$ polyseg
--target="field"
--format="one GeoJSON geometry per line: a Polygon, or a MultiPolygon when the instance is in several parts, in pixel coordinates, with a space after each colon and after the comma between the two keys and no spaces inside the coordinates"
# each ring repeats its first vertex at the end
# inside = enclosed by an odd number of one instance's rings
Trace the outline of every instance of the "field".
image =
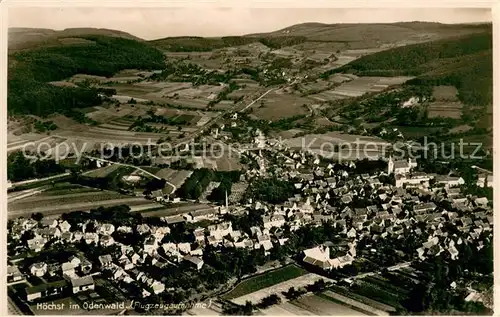
{"type": "Polygon", "coordinates": [[[367,315],[338,303],[334,301],[323,298],[317,295],[311,294],[312,295],[307,295],[300,298],[291,302],[292,304],[310,312],[316,315],[323,316],[328,315],[333,316],[337,315],[348,316],[354,316],[367,315]]]}
{"type": "MultiPolygon", "coordinates": [[[[407,293],[404,282],[401,279],[399,273],[391,273],[390,280],[379,276],[371,276],[356,282],[355,290],[351,291],[343,287],[334,285],[322,293],[308,294],[291,301],[282,298],[282,303],[259,311],[266,315],[334,315],[369,315],[388,316],[396,311],[394,308],[398,300],[405,298],[407,293]],[[360,294],[371,294],[367,297],[360,294]],[[383,299],[377,302],[374,298],[383,299]],[[392,306],[386,305],[388,303],[395,304],[392,306]]],[[[269,288],[269,293],[279,294],[285,287],[278,286],[273,289],[269,288]]],[[[288,287],[293,286],[297,289],[302,286],[301,283],[289,283],[288,287]]],[[[238,301],[244,304],[243,299],[251,299],[247,296],[238,301]]],[[[257,294],[249,294],[252,295],[257,299],[257,294]]],[[[293,282],[300,278],[288,281],[293,282]]]]}
{"type": "Polygon", "coordinates": [[[261,88],[259,88],[259,84],[256,82],[252,80],[248,79],[242,79],[237,79],[233,80],[242,88],[236,90],[232,92],[227,95],[228,99],[232,100],[251,95],[259,94],[258,93],[261,88]]]}
{"type": "Polygon", "coordinates": [[[396,308],[400,306],[400,302],[405,299],[409,293],[408,288],[403,285],[396,285],[394,281],[390,281],[378,275],[376,276],[370,276],[356,281],[352,288],[352,292],[389,306],[396,308]]]}
{"type": "Polygon", "coordinates": [[[341,159],[360,159],[367,158],[376,159],[383,154],[384,148],[388,147],[389,143],[376,137],[363,136],[350,134],[346,134],[339,132],[329,132],[324,134],[309,134],[302,137],[290,138],[283,141],[285,145],[291,148],[301,148],[304,150],[308,150],[327,157],[338,157],[341,159]],[[340,151],[334,147],[340,146],[340,151]]]}
{"type": "MultiPolygon", "coordinates": [[[[122,195],[118,193],[109,191],[102,191],[85,187],[65,183],[61,184],[56,184],[54,188],[49,188],[42,192],[31,196],[13,201],[8,203],[8,217],[18,217],[27,215],[38,212],[48,215],[55,215],[77,210],[85,211],[102,206],[111,206],[125,204],[131,206],[136,206],[151,205],[151,202],[141,197],[134,197],[122,195]]],[[[162,205],[156,203],[156,207],[161,207],[162,205]]]]}
{"type": "Polygon", "coordinates": [[[447,117],[457,119],[461,118],[463,106],[460,102],[452,102],[440,101],[438,102],[433,102],[428,105],[428,114],[429,118],[440,117],[447,117]]]}
{"type": "Polygon", "coordinates": [[[281,90],[277,90],[271,92],[263,97],[260,101],[256,102],[253,106],[253,114],[261,119],[268,120],[277,120],[298,115],[308,114],[309,112],[307,105],[311,104],[311,100],[306,98],[300,97],[293,94],[287,93],[281,90]]]}
{"type": "MultiPolygon", "coordinates": [[[[200,153],[195,156],[190,155],[185,158],[188,163],[193,163],[196,169],[207,168],[216,170],[221,171],[225,171],[240,170],[242,167],[238,157],[234,153],[230,155],[227,153],[222,154],[224,155],[214,153],[214,156],[210,153],[206,153],[204,154],[200,153]]],[[[178,160],[178,156],[169,156],[165,155],[164,157],[156,157],[154,160],[155,164],[170,164],[173,162],[178,160]]]]}
{"type": "Polygon", "coordinates": [[[361,77],[351,76],[354,78],[349,81],[345,81],[344,77],[340,77],[337,75],[332,78],[337,78],[336,81],[342,81],[342,84],[334,89],[321,92],[321,93],[311,95],[308,97],[318,101],[330,101],[353,97],[358,97],[370,92],[380,92],[392,86],[401,84],[412,78],[410,77],[361,77]]]}
{"type": "Polygon", "coordinates": [[[369,305],[349,297],[330,291],[326,291],[320,295],[321,297],[342,303],[347,306],[360,311],[365,312],[369,314],[374,314],[380,316],[385,315],[389,315],[388,311],[390,310],[393,311],[392,307],[389,307],[389,310],[381,310],[369,305]]]}
{"type": "Polygon", "coordinates": [[[458,93],[458,89],[453,86],[434,86],[432,95],[435,100],[440,101],[457,101],[458,99],[457,95],[458,93]]]}
{"type": "Polygon", "coordinates": [[[16,135],[9,133],[7,137],[7,151],[10,152],[21,150],[24,148],[27,150],[34,149],[42,142],[46,140],[50,139],[50,137],[41,134],[29,133],[20,135],[16,135]]]}
{"type": "Polygon", "coordinates": [[[183,202],[185,203],[179,203],[171,206],[160,208],[155,209],[157,210],[145,211],[141,212],[143,217],[168,217],[180,215],[189,213],[194,211],[205,210],[214,210],[214,208],[206,204],[194,203],[189,203],[183,202]]]}
{"type": "Polygon", "coordinates": [[[235,106],[234,102],[229,100],[223,100],[216,104],[213,108],[217,110],[221,110],[224,111],[229,110],[234,108],[235,106]]]}
{"type": "Polygon", "coordinates": [[[103,178],[109,175],[115,171],[119,169],[120,169],[120,165],[116,164],[112,164],[107,166],[99,168],[99,169],[84,173],[84,174],[86,177],[95,178],[103,178]]]}
{"type": "Polygon", "coordinates": [[[61,116],[56,116],[49,118],[58,126],[57,130],[51,132],[51,135],[31,133],[18,134],[8,133],[8,152],[24,149],[35,151],[39,145],[41,150],[53,157],[57,156],[61,158],[71,154],[86,152],[112,144],[116,145],[135,144],[156,144],[159,139],[169,137],[175,140],[182,134],[195,131],[209,122],[216,115],[215,111],[205,113],[198,111],[183,110],[156,106],[122,104],[118,107],[112,106],[95,106],[92,111],[86,114],[89,118],[96,121],[98,125],[86,125],[77,123],[71,119],[61,116]],[[160,129],[155,132],[137,132],[129,130],[139,116],[147,117],[146,112],[151,109],[155,110],[155,115],[166,117],[179,123],[177,124],[145,123],[150,127],[160,129]]]}
{"type": "Polygon", "coordinates": [[[191,83],[181,82],[163,82],[141,81],[142,82],[130,83],[109,84],[103,87],[116,89],[117,93],[113,98],[123,103],[127,103],[132,98],[139,102],[153,101],[163,103],[167,103],[179,106],[198,109],[202,109],[206,107],[210,101],[215,99],[218,93],[222,91],[223,86],[216,86],[202,85],[194,88],[191,83]]]}
{"type": "MultiPolygon", "coordinates": [[[[192,171],[182,170],[175,170],[167,168],[165,168],[156,172],[155,175],[166,180],[177,188],[179,188],[189,176],[193,173],[192,171]]],[[[163,193],[167,194],[173,194],[171,186],[167,186],[165,190],[169,191],[163,193]]]]}
{"type": "MultiPolygon", "coordinates": [[[[240,283],[232,290],[228,293],[223,296],[224,298],[229,299],[234,299],[239,302],[243,295],[244,296],[283,282],[289,280],[291,280],[304,275],[308,272],[298,266],[292,265],[288,265],[290,266],[283,267],[279,269],[264,273],[260,275],[247,279],[240,283]]],[[[245,302],[243,299],[243,305],[245,302]]]]}

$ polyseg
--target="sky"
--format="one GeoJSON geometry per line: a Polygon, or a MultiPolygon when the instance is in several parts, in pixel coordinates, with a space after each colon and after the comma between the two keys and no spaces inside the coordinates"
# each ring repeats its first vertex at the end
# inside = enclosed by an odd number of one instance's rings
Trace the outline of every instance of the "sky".
{"type": "Polygon", "coordinates": [[[22,27],[45,28],[59,30],[67,28],[82,27],[106,28],[124,31],[144,39],[149,40],[172,36],[223,36],[275,31],[295,24],[309,22],[332,23],[384,23],[410,21],[423,21],[449,23],[491,22],[492,18],[490,9],[472,8],[435,8],[431,9],[401,8],[368,9],[364,8],[322,8],[318,9],[304,8],[214,8],[207,7],[199,8],[190,7],[186,8],[85,8],[65,7],[57,8],[51,7],[10,7],[8,13],[8,27],[22,27]]]}

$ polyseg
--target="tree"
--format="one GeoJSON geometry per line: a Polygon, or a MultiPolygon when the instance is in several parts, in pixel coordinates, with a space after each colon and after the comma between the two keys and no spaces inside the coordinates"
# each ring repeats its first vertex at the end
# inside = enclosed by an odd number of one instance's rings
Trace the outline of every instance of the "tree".
{"type": "Polygon", "coordinates": [[[43,214],[41,213],[33,213],[31,216],[32,219],[38,222],[40,222],[43,218],[43,214]]]}

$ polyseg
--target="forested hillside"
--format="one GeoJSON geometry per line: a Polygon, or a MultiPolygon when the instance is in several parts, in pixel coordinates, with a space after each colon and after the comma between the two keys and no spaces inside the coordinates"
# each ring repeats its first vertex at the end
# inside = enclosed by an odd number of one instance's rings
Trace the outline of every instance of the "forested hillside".
{"type": "Polygon", "coordinates": [[[218,49],[235,46],[245,45],[253,43],[260,43],[272,49],[276,49],[287,46],[290,46],[302,43],[306,41],[306,37],[294,36],[268,37],[255,37],[233,36],[228,37],[214,38],[192,37],[172,37],[150,41],[153,46],[168,52],[207,52],[218,49]]]}
{"type": "Polygon", "coordinates": [[[12,53],[9,57],[8,86],[8,111],[12,114],[24,113],[43,116],[55,112],[65,113],[74,108],[87,107],[99,102],[98,92],[94,89],[84,88],[58,87],[49,84],[47,82],[61,80],[77,74],[86,74],[104,76],[111,76],[122,69],[162,69],[164,65],[164,57],[161,52],[145,43],[123,38],[99,36],[82,36],[81,38],[91,42],[87,44],[81,44],[42,48],[12,53]]]}
{"type": "Polygon", "coordinates": [[[396,48],[365,56],[339,68],[328,71],[323,74],[325,78],[335,73],[351,73],[361,76],[395,76],[404,75],[419,76],[407,84],[427,84],[454,85],[459,91],[459,97],[462,102],[472,105],[482,105],[491,104],[492,100],[492,36],[490,32],[477,34],[396,48]]]}

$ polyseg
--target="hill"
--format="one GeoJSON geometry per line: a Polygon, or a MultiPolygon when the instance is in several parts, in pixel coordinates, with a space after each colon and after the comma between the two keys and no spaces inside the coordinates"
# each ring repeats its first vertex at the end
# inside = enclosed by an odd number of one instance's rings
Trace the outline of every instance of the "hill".
{"type": "Polygon", "coordinates": [[[273,32],[247,35],[247,37],[277,37],[288,36],[305,37],[308,42],[339,42],[350,43],[352,47],[361,48],[375,47],[381,44],[397,43],[402,41],[411,42],[420,42],[480,32],[491,29],[491,25],[485,24],[478,25],[458,24],[446,24],[422,22],[405,22],[385,24],[380,23],[334,24],[312,23],[304,23],[295,25],[279,30],[273,32]]]}
{"type": "Polygon", "coordinates": [[[97,90],[85,87],[57,87],[47,83],[51,81],[56,81],[68,78],[76,74],[85,74],[109,77],[123,69],[160,69],[164,67],[164,57],[162,53],[146,43],[121,37],[114,37],[98,35],[74,35],[80,42],[63,45],[43,47],[14,52],[9,54],[8,88],[8,113],[13,114],[33,114],[43,116],[56,112],[67,113],[74,108],[86,107],[98,104],[100,100],[97,90]]]}
{"type": "Polygon", "coordinates": [[[402,75],[419,76],[407,84],[454,85],[459,90],[459,99],[466,104],[473,105],[487,105],[492,103],[492,35],[489,31],[481,33],[441,40],[395,48],[362,57],[341,67],[323,73],[322,77],[326,78],[335,73],[351,73],[361,76],[398,76],[402,75]]]}
{"type": "Polygon", "coordinates": [[[62,30],[58,30],[35,28],[8,28],[8,47],[10,52],[26,49],[54,46],[58,46],[77,43],[82,36],[97,35],[101,36],[116,37],[139,41],[143,41],[143,40],[128,33],[116,30],[92,28],[70,28],[62,30]]]}
{"type": "Polygon", "coordinates": [[[191,51],[195,52],[210,51],[217,49],[234,46],[244,45],[256,42],[255,39],[246,38],[238,36],[233,36],[231,37],[214,38],[192,37],[170,37],[149,41],[153,46],[165,51],[174,52],[184,52],[191,51]]]}
{"type": "Polygon", "coordinates": [[[294,25],[277,31],[219,38],[187,37],[170,37],[149,41],[152,45],[164,51],[173,52],[206,51],[259,42],[273,49],[300,44],[307,42],[332,42],[345,44],[346,48],[360,49],[377,47],[383,44],[399,44],[418,43],[445,38],[482,32],[492,27],[486,24],[475,25],[459,24],[448,24],[420,22],[405,22],[403,23],[381,24],[339,24],[305,23],[294,25]]]}
{"type": "Polygon", "coordinates": [[[239,46],[254,43],[261,43],[273,49],[299,44],[305,42],[307,38],[295,36],[268,37],[264,36],[260,37],[231,36],[229,37],[214,38],[192,37],[171,37],[150,41],[153,46],[164,51],[171,52],[207,52],[228,47],[239,46]]]}

